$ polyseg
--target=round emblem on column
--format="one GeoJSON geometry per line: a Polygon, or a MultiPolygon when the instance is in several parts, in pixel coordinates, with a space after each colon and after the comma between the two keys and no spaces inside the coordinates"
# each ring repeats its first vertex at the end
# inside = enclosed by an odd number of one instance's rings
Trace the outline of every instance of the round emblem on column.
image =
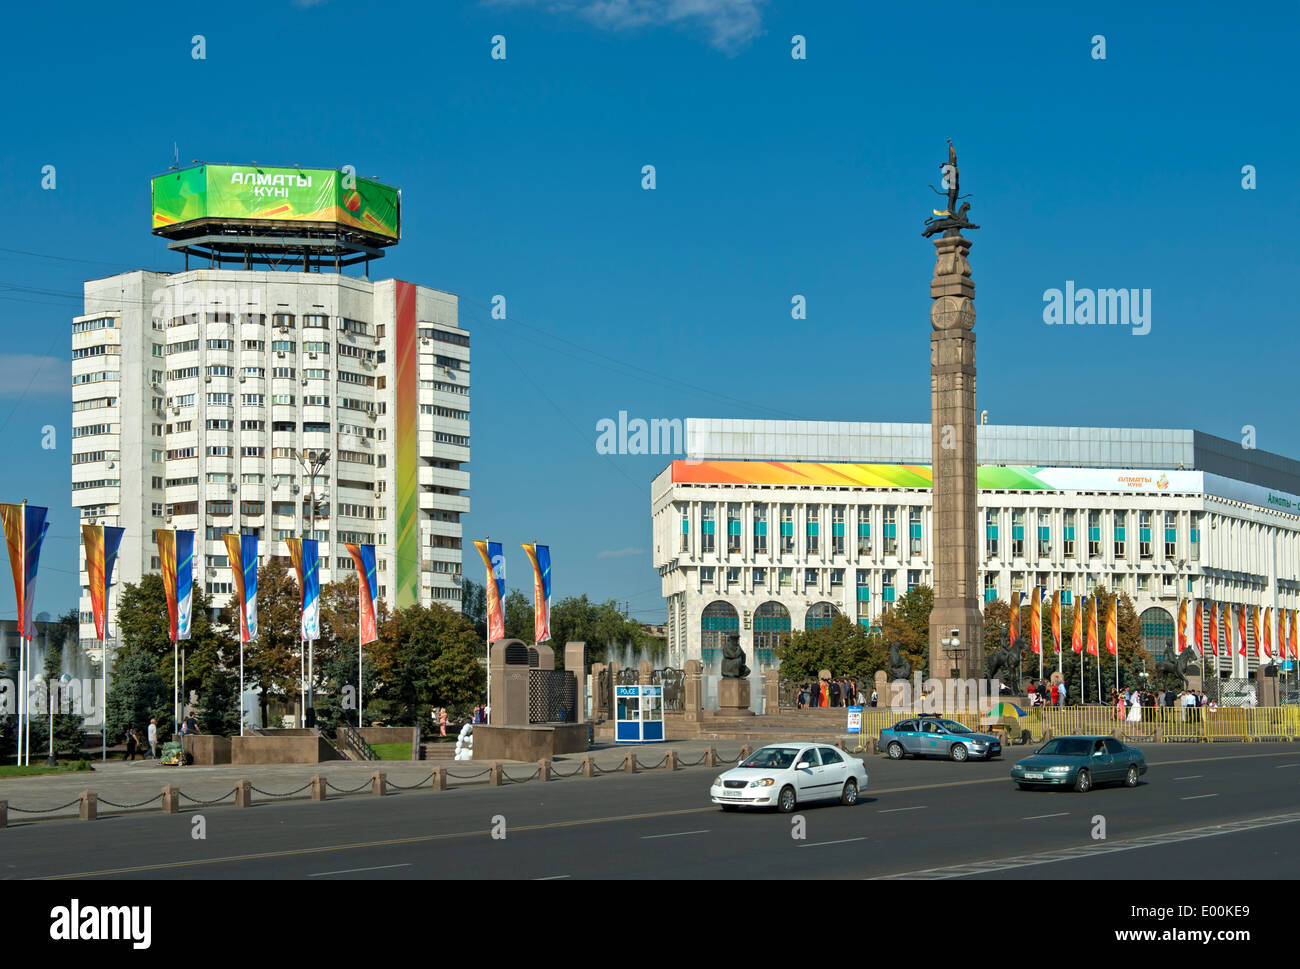
{"type": "Polygon", "coordinates": [[[932,302],[931,319],[933,327],[938,330],[965,329],[972,330],[975,322],[975,311],[973,302],[969,297],[943,296],[932,302]]]}

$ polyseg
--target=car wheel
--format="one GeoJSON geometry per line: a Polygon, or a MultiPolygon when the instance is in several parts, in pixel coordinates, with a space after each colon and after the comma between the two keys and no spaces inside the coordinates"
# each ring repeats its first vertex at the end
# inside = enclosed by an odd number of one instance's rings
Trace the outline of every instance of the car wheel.
{"type": "Polygon", "coordinates": [[[888,744],[887,749],[887,753],[891,760],[902,760],[905,752],[901,744],[895,741],[888,744]]]}
{"type": "Polygon", "coordinates": [[[1133,788],[1139,785],[1140,773],[1136,765],[1130,765],[1127,771],[1124,783],[1126,787],[1133,788]]]}
{"type": "Polygon", "coordinates": [[[724,812],[737,812],[739,805],[731,805],[725,804],[720,806],[724,812]]]}
{"type": "Polygon", "coordinates": [[[858,788],[855,780],[851,778],[845,783],[840,800],[841,804],[849,806],[856,804],[858,797],[858,788]]]}
{"type": "Polygon", "coordinates": [[[796,797],[794,789],[790,786],[786,786],[780,791],[778,802],[778,810],[782,813],[791,813],[794,809],[796,805],[796,797]]]}
{"type": "Polygon", "coordinates": [[[1073,790],[1080,793],[1087,793],[1092,787],[1090,772],[1086,769],[1081,769],[1077,772],[1073,790]]]}
{"type": "Polygon", "coordinates": [[[951,746],[950,751],[951,758],[955,761],[960,762],[965,762],[969,757],[969,752],[967,747],[963,744],[958,743],[951,746]]]}

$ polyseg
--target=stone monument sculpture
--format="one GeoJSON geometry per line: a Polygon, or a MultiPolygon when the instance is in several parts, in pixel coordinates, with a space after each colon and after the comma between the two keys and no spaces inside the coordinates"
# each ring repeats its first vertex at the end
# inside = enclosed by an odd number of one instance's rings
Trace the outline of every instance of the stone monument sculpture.
{"type": "Polygon", "coordinates": [[[889,653],[889,665],[888,672],[890,680],[907,680],[911,677],[912,671],[911,664],[900,655],[900,643],[895,642],[890,644],[889,653]]]}
{"type": "Polygon", "coordinates": [[[723,657],[721,663],[721,677],[726,678],[747,678],[750,674],[750,669],[745,665],[746,655],[740,645],[739,636],[729,636],[723,646],[723,657]]]}
{"type": "Polygon", "coordinates": [[[984,669],[983,619],[981,609],[979,541],[977,527],[977,442],[975,394],[976,387],[974,286],[968,257],[971,241],[962,236],[962,230],[979,228],[969,221],[969,202],[962,204],[956,150],[949,139],[948,159],[941,167],[948,206],[926,221],[923,235],[932,240],[937,256],[931,285],[932,505],[934,564],[934,599],[930,620],[929,667],[932,678],[975,679],[984,669]]]}
{"type": "Polygon", "coordinates": [[[1164,660],[1157,662],[1155,668],[1158,673],[1171,674],[1179,679],[1184,689],[1188,688],[1188,676],[1199,674],[1199,667],[1195,666],[1196,656],[1194,647],[1189,646],[1172,661],[1164,660]]]}
{"type": "Polygon", "coordinates": [[[753,715],[750,709],[750,692],[749,669],[745,664],[745,654],[740,645],[739,636],[731,633],[724,641],[721,668],[721,677],[718,687],[719,714],[733,716],[742,716],[753,715]]]}

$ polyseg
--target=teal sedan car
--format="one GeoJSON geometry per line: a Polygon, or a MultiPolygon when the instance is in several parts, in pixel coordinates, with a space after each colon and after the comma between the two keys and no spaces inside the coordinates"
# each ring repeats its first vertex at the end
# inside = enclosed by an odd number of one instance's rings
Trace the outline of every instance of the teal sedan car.
{"type": "Polygon", "coordinates": [[[1038,786],[1069,787],[1083,794],[1099,783],[1119,782],[1130,788],[1136,787],[1147,768],[1144,756],[1140,750],[1109,736],[1073,736],[1053,739],[1027,758],[1016,763],[1009,773],[1021,790],[1038,786]]]}

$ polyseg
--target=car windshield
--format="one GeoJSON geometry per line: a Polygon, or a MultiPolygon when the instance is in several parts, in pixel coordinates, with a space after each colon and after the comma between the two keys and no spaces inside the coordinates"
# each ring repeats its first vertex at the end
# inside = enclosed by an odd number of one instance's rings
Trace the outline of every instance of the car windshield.
{"type": "Polygon", "coordinates": [[[1077,756],[1087,756],[1092,749],[1093,741],[1082,738],[1063,738],[1050,741],[1037,752],[1044,755],[1077,756]]]}
{"type": "Polygon", "coordinates": [[[760,749],[739,766],[747,768],[770,769],[789,769],[794,763],[800,748],[769,747],[760,749]]]}
{"type": "Polygon", "coordinates": [[[975,732],[963,724],[950,720],[941,720],[937,722],[947,731],[954,734],[963,734],[971,733],[975,732]]]}

